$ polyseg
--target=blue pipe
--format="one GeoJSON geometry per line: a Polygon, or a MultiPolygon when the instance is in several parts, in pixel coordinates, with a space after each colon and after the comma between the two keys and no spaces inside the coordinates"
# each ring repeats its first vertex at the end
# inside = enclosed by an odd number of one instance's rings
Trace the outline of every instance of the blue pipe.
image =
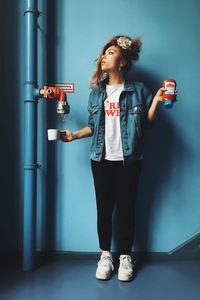
{"type": "Polygon", "coordinates": [[[25,7],[24,15],[25,19],[25,92],[24,105],[25,121],[24,125],[25,129],[24,136],[25,147],[24,152],[24,208],[23,215],[24,213],[23,222],[23,271],[29,271],[35,268],[36,228],[36,212],[37,190],[37,170],[38,166],[37,161],[37,111],[38,97],[37,74],[37,29],[38,7],[38,0],[25,0],[25,7]]]}

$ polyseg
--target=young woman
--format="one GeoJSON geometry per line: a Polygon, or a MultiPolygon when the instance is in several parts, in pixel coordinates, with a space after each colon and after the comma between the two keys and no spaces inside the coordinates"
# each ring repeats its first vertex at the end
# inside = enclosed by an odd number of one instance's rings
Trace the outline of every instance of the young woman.
{"type": "Polygon", "coordinates": [[[120,256],[120,262],[118,272],[118,279],[122,281],[129,281],[133,279],[134,273],[131,252],[133,242],[134,230],[134,211],[137,188],[141,170],[141,165],[143,153],[143,132],[148,123],[153,121],[155,117],[158,105],[162,100],[164,88],[160,88],[153,99],[150,93],[143,83],[136,82],[128,83],[126,80],[126,76],[131,67],[131,64],[138,59],[141,46],[141,41],[138,39],[132,39],[127,36],[114,36],[104,47],[98,59],[96,70],[91,80],[91,86],[92,90],[90,94],[88,106],[89,116],[87,126],[75,132],[65,130],[61,132],[61,139],[64,143],[90,136],[92,136],[90,151],[91,165],[94,181],[96,195],[97,211],[97,222],[99,242],[100,248],[102,252],[100,259],[97,265],[96,278],[105,280],[110,278],[114,269],[111,251],[112,231],[112,217],[115,206],[117,210],[118,238],[118,244],[120,256]]]}

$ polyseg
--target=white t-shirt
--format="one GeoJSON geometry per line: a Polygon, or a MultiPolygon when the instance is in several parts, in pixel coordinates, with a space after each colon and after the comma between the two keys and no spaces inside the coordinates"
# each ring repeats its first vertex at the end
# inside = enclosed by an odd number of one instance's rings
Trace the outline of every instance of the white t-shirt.
{"type": "Polygon", "coordinates": [[[106,86],[107,97],[104,102],[105,118],[105,157],[103,157],[107,160],[116,161],[120,161],[124,159],[123,156],[121,137],[120,122],[120,112],[119,99],[120,95],[123,90],[124,86],[124,84],[122,84],[117,86],[107,85],[106,86]]]}

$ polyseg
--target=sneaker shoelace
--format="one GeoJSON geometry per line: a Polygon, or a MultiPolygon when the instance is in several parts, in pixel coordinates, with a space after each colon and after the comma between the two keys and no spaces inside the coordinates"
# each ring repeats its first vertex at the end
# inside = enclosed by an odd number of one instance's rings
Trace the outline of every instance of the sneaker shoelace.
{"type": "Polygon", "coordinates": [[[98,261],[98,266],[101,265],[102,267],[106,267],[107,269],[108,265],[111,266],[112,272],[114,269],[112,261],[112,258],[109,256],[104,256],[102,257],[101,258],[99,262],[98,261]]]}
{"type": "Polygon", "coordinates": [[[126,255],[122,255],[120,258],[120,262],[122,267],[125,269],[132,269],[133,267],[132,261],[130,256],[126,255]]]}

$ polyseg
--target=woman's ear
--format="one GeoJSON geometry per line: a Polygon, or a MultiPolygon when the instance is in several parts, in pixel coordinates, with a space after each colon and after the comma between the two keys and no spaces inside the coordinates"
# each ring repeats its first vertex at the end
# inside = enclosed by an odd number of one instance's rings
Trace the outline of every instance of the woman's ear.
{"type": "Polygon", "coordinates": [[[121,59],[120,66],[122,68],[126,66],[127,62],[127,60],[125,59],[121,59]]]}

